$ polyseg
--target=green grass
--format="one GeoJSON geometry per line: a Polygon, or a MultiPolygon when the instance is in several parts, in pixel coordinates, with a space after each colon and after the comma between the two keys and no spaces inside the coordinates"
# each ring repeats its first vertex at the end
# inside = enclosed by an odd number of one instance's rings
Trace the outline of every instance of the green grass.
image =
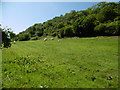
{"type": "Polygon", "coordinates": [[[9,49],[4,48],[2,51],[2,58],[3,62],[2,67],[3,72],[2,74],[3,88],[56,88],[117,88],[118,86],[118,38],[116,37],[95,37],[91,38],[78,38],[80,39],[68,38],[60,39],[59,43],[58,40],[59,39],[51,40],[44,42],[43,40],[29,41],[24,41],[16,42],[16,44],[12,44],[12,47],[8,48],[9,49]],[[106,79],[110,76],[112,76],[112,79],[106,79]]]}

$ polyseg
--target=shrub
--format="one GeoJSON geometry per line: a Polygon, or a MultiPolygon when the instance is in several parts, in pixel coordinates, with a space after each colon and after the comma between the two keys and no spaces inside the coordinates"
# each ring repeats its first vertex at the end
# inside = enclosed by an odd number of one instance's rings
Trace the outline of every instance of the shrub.
{"type": "Polygon", "coordinates": [[[26,33],[22,34],[20,34],[18,38],[20,40],[18,41],[23,41],[30,40],[30,35],[26,33]]]}
{"type": "Polygon", "coordinates": [[[97,36],[98,35],[105,35],[105,31],[107,27],[106,24],[102,23],[101,23],[95,27],[94,30],[97,36]]]}
{"type": "Polygon", "coordinates": [[[118,35],[119,34],[120,22],[120,21],[113,21],[115,22],[108,23],[107,26],[107,30],[104,32],[108,35],[118,35]]]}

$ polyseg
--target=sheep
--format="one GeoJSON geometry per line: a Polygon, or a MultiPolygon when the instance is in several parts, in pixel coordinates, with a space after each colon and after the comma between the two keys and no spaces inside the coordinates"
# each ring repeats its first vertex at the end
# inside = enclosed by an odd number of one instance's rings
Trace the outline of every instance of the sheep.
{"type": "Polygon", "coordinates": [[[114,77],[111,76],[107,77],[107,80],[112,80],[113,78],[114,77]]]}
{"type": "Polygon", "coordinates": [[[49,39],[52,40],[54,40],[54,38],[49,39]]]}
{"type": "Polygon", "coordinates": [[[47,41],[47,38],[44,38],[44,41],[47,41]]]}
{"type": "Polygon", "coordinates": [[[15,45],[16,42],[17,41],[13,41],[15,45]]]}

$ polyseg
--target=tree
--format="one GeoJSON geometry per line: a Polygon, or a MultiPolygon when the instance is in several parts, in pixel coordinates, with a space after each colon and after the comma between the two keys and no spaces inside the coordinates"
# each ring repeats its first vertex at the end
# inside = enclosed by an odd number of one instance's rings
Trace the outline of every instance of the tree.
{"type": "Polygon", "coordinates": [[[79,18],[73,23],[73,27],[75,32],[75,36],[80,36],[78,37],[82,36],[83,31],[83,27],[82,23],[85,17],[83,16],[79,18]]]}
{"type": "Polygon", "coordinates": [[[118,32],[116,28],[115,30],[116,25],[118,27],[115,23],[120,20],[120,5],[119,3],[109,2],[110,3],[105,2],[101,2],[85,10],[79,11],[72,10],[70,13],[66,13],[65,15],[57,17],[54,18],[45,22],[41,23],[33,24],[35,25],[31,26],[27,29],[21,33],[20,32],[17,36],[23,40],[29,40],[33,39],[36,40],[36,38],[40,37],[51,36],[56,37],[56,36],[60,38],[68,37],[72,37],[76,36],[81,37],[88,37],[100,35],[118,35],[118,32]],[[29,35],[24,35],[27,33],[29,35]],[[24,38],[26,37],[27,39],[24,38]]]}
{"type": "Polygon", "coordinates": [[[64,36],[69,37],[73,37],[75,33],[73,28],[74,27],[70,25],[65,27],[64,28],[64,36]]]}
{"type": "Polygon", "coordinates": [[[2,43],[4,48],[7,48],[11,46],[10,39],[9,37],[8,39],[8,36],[5,31],[2,31],[2,43]]]}
{"type": "Polygon", "coordinates": [[[8,32],[9,29],[8,28],[4,28],[4,30],[1,26],[0,24],[0,34],[2,31],[2,44],[4,48],[7,48],[11,46],[10,40],[11,42],[9,35],[9,30],[8,32]]]}
{"type": "Polygon", "coordinates": [[[91,15],[86,16],[84,20],[82,22],[83,30],[82,34],[84,35],[82,36],[94,36],[94,25],[95,27],[94,22],[96,19],[94,14],[89,14],[91,15]]]}
{"type": "Polygon", "coordinates": [[[21,41],[25,41],[30,40],[30,35],[27,33],[23,33],[25,34],[21,34],[18,36],[18,40],[21,41]]]}
{"type": "Polygon", "coordinates": [[[15,39],[16,35],[12,30],[10,33],[9,31],[10,38],[13,42],[15,39]]]}
{"type": "Polygon", "coordinates": [[[119,32],[120,26],[120,21],[115,21],[107,24],[107,30],[105,31],[106,35],[120,35],[120,30],[119,32]]]}
{"type": "Polygon", "coordinates": [[[101,23],[105,22],[109,20],[113,21],[114,19],[117,15],[117,14],[114,9],[114,8],[106,6],[105,7],[101,9],[99,13],[97,14],[97,18],[101,23]]]}
{"type": "Polygon", "coordinates": [[[94,30],[96,35],[98,36],[105,35],[105,30],[107,29],[107,25],[105,23],[101,23],[95,27],[94,30]]]}
{"type": "Polygon", "coordinates": [[[103,35],[108,36],[115,35],[119,35],[120,23],[120,21],[113,21],[115,22],[105,23],[101,23],[94,28],[94,29],[96,33],[96,35],[100,35],[98,36],[103,35]]]}

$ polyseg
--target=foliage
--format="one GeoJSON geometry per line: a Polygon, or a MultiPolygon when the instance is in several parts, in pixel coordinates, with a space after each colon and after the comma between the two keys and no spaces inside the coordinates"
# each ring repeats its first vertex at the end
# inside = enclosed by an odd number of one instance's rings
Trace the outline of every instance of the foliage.
{"type": "Polygon", "coordinates": [[[4,31],[2,31],[2,43],[4,48],[7,48],[11,46],[10,39],[8,36],[8,34],[4,31]]]}
{"type": "Polygon", "coordinates": [[[35,37],[50,36],[61,38],[68,37],[87,37],[101,35],[107,35],[105,36],[112,35],[118,35],[118,29],[115,28],[120,26],[118,25],[116,25],[120,19],[120,10],[119,12],[120,7],[120,3],[108,2],[110,3],[105,2],[101,2],[85,10],[77,11],[73,10],[72,9],[70,13],[66,13],[65,15],[62,15],[58,17],[56,17],[52,19],[42,23],[38,23],[31,26],[24,31],[18,34],[17,36],[18,40],[29,40],[33,39],[36,40],[35,37]],[[26,35],[27,33],[27,37],[26,35]]]}
{"type": "Polygon", "coordinates": [[[110,36],[115,35],[119,35],[120,21],[113,21],[115,22],[106,23],[102,23],[96,26],[94,29],[96,33],[96,35],[102,36],[100,35],[106,36],[104,35],[110,36]]]}
{"type": "Polygon", "coordinates": [[[4,29],[0,27],[0,29],[2,32],[1,31],[2,35],[2,43],[4,48],[7,48],[11,46],[9,34],[9,30],[8,32],[9,29],[4,28],[4,29]]]}
{"type": "MultiPolygon", "coordinates": [[[[98,22],[99,20],[101,23],[106,22],[109,20],[113,21],[114,19],[117,15],[113,7],[112,9],[110,6],[105,6],[105,7],[101,9],[99,13],[97,15],[98,22]]],[[[115,5],[114,4],[114,6],[115,6],[115,5]]]]}
{"type": "Polygon", "coordinates": [[[27,33],[23,33],[25,34],[20,34],[18,38],[19,38],[19,41],[25,41],[31,39],[29,37],[31,36],[27,33]]]}
{"type": "Polygon", "coordinates": [[[120,21],[113,21],[115,22],[108,23],[107,26],[107,30],[106,31],[107,35],[120,35],[120,29],[119,31],[120,27],[120,21]]]}
{"type": "Polygon", "coordinates": [[[97,36],[101,36],[105,35],[105,31],[107,28],[106,24],[104,23],[102,23],[98,25],[94,28],[94,30],[97,36]]]}
{"type": "Polygon", "coordinates": [[[7,48],[11,46],[11,43],[10,42],[15,40],[16,36],[15,32],[14,34],[11,28],[5,27],[7,28],[2,28],[2,25],[0,23],[0,34],[2,37],[1,36],[2,40],[2,46],[5,48],[7,48]]]}

